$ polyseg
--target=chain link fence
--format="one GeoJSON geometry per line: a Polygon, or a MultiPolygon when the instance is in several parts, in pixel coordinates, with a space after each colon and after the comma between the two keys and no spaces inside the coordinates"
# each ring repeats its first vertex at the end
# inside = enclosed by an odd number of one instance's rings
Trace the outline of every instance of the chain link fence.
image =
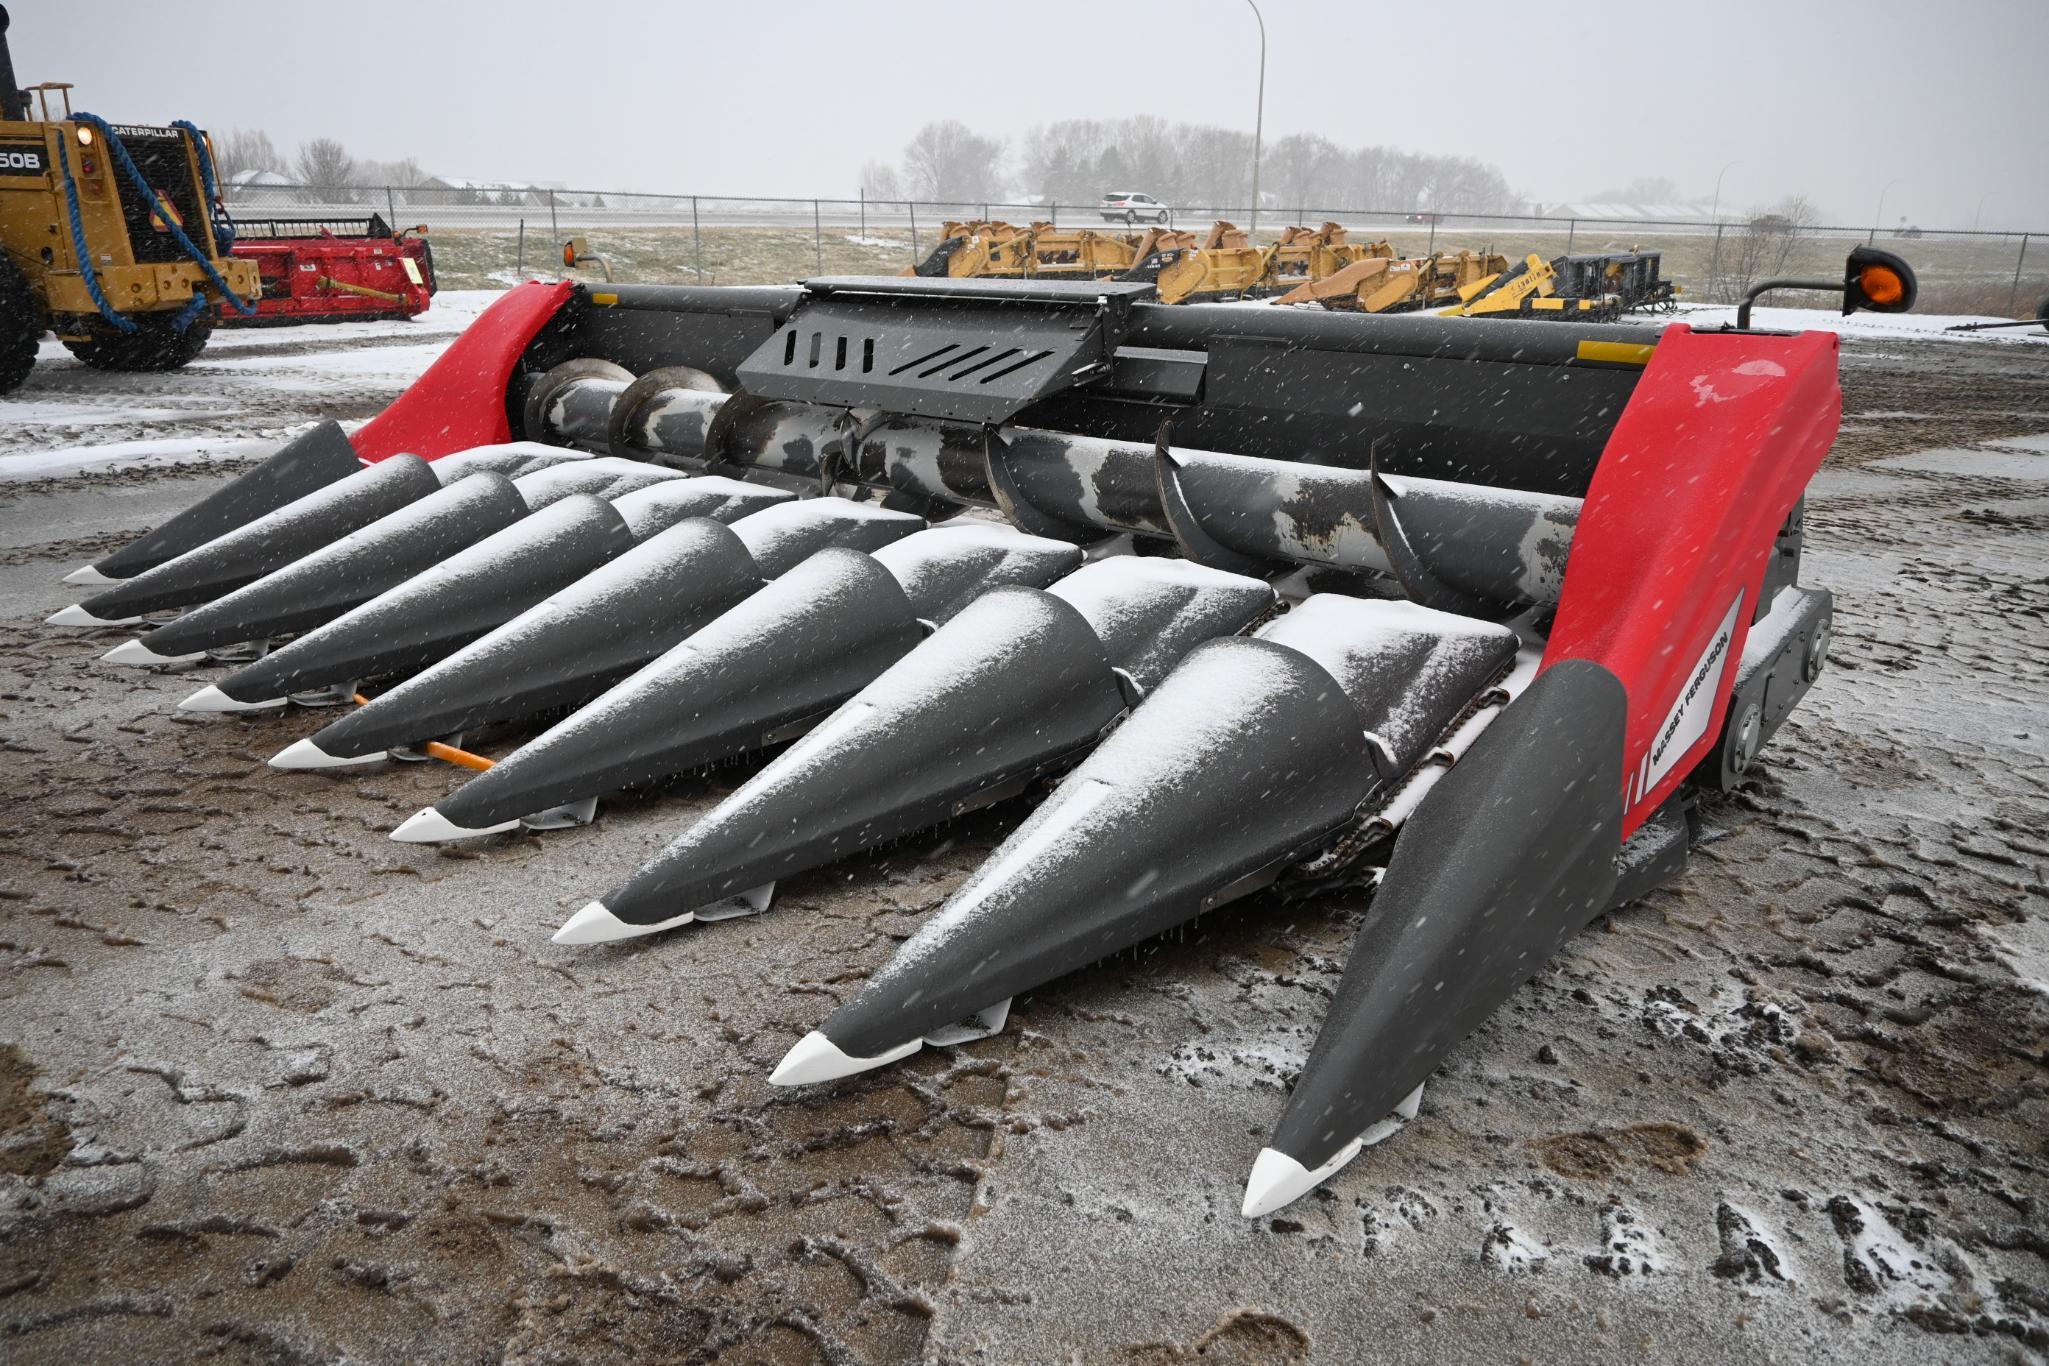
{"type": "MultiPolygon", "coordinates": [[[[1132,232],[1152,221],[1081,204],[758,198],[464,185],[322,187],[272,183],[227,187],[230,212],[246,218],[383,216],[395,227],[425,225],[434,243],[439,274],[449,287],[491,287],[558,271],[562,242],[581,235],[619,279],[740,284],[786,282],[810,275],[896,272],[924,257],[948,220],[984,219],[1132,232]]],[[[1921,277],[1919,312],[2033,316],[2049,290],[2049,233],[1810,225],[1776,218],[1706,220],[1459,214],[1303,206],[1263,206],[1257,214],[1257,239],[1269,241],[1287,224],[1342,223],[1356,241],[1387,239],[1402,256],[1466,249],[1545,257],[1638,248],[1663,253],[1663,271],[1692,301],[1732,302],[1757,281],[1780,276],[1833,277],[1851,243],[1875,241],[1906,257],[1921,277]]],[[[1167,210],[1170,226],[1201,232],[1217,218],[1252,227],[1250,205],[1176,205],[1167,210]]]]}

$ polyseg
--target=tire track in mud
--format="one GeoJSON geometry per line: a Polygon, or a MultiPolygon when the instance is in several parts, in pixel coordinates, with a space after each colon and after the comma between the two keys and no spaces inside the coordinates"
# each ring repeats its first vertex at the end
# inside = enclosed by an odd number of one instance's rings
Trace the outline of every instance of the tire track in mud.
{"type": "Polygon", "coordinates": [[[546,944],[562,898],[592,866],[628,868],[710,790],[702,783],[546,846],[530,839],[448,859],[381,840],[398,817],[445,788],[447,770],[403,767],[361,782],[273,780],[260,761],[307,725],[305,716],[198,726],[165,713],[193,680],[135,675],[90,662],[107,641],[57,640],[17,619],[0,637],[0,732],[14,776],[0,846],[0,989],[11,1010],[43,1020],[21,1065],[43,1068],[34,1100],[69,1139],[60,1164],[0,1190],[0,1323],[39,1357],[91,1356],[117,1337],[145,1355],[186,1356],[203,1346],[296,1359],[470,1355],[485,1342],[512,1359],[719,1354],[744,1359],[884,1360],[915,1354],[994,1126],[1003,1087],[982,1065],[934,1065],[803,1105],[765,1086],[767,1069],[837,982],[827,969],[909,933],[910,913],[966,869],[966,849],[926,866],[910,851],[868,863],[854,895],[815,879],[757,932],[573,956],[546,944]]]}

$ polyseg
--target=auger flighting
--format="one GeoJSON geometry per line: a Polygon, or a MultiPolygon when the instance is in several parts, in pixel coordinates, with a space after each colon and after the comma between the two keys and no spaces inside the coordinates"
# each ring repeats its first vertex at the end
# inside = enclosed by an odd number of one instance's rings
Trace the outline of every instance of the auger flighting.
{"type": "Polygon", "coordinates": [[[768,909],[779,880],[983,807],[1051,790],[985,864],[774,1070],[778,1084],[817,1084],[998,1031],[1013,997],[1236,900],[1376,888],[1341,988],[1243,1197],[1248,1216],[1287,1204],[1416,1115],[1424,1081],[1454,1047],[1586,923],[1684,869],[1696,793],[1735,785],[1824,665],[1830,597],[1799,584],[1800,498],[1839,421],[1834,337],[1156,305],[1140,285],[826,280],[791,289],[524,286],[493,307],[387,413],[350,437],[320,430],[92,572],[129,593],[59,617],[81,626],[186,607],[122,657],[190,669],[237,645],[239,666],[189,702],[230,709],[372,698],[277,756],[277,766],[349,769],[438,740],[538,733],[405,824],[402,840],[440,840],[588,819],[604,794],[788,744],[644,867],[593,878],[595,899],[555,932],[559,943],[590,944],[768,909]]]}

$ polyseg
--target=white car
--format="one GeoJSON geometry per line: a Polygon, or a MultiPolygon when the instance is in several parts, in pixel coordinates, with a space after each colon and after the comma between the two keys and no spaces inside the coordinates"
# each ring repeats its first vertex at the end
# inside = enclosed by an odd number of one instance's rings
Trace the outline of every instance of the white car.
{"type": "Polygon", "coordinates": [[[1134,225],[1144,220],[1166,225],[1171,219],[1171,209],[1150,195],[1131,192],[1111,192],[1102,196],[1098,210],[1106,222],[1121,222],[1134,225]]]}

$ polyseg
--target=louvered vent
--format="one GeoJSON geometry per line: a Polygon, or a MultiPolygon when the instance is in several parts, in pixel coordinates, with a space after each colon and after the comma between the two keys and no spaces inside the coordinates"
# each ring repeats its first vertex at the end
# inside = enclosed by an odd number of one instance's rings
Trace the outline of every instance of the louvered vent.
{"type": "Polygon", "coordinates": [[[1133,290],[1144,293],[1147,286],[1016,285],[1005,288],[963,288],[960,282],[937,280],[819,282],[781,330],[738,367],[742,384],[750,394],[976,422],[998,422],[1047,395],[1091,380],[1102,372],[1133,290]],[[1117,304],[1106,302],[1105,290],[1116,291],[1117,304]]]}

